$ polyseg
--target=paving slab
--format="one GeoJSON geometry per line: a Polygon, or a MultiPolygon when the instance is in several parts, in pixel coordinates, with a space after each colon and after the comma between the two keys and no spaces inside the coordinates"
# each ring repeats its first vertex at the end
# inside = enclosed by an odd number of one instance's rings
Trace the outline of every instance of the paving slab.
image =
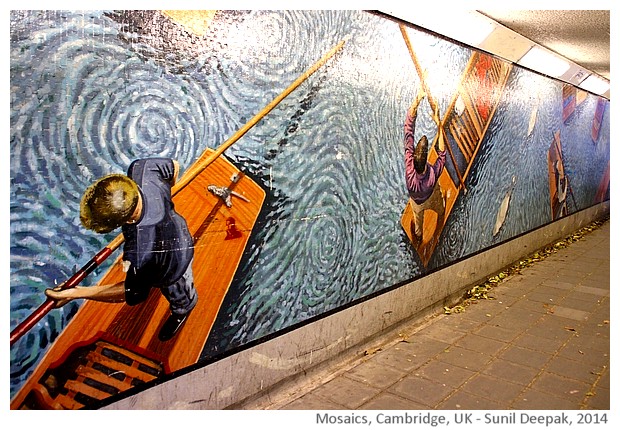
{"type": "Polygon", "coordinates": [[[504,405],[509,404],[526,388],[526,384],[530,381],[510,382],[494,375],[492,376],[481,373],[468,381],[462,388],[464,391],[484,397],[504,405]]]}
{"type": "Polygon", "coordinates": [[[534,380],[540,371],[539,369],[532,367],[522,365],[503,359],[494,359],[481,373],[486,375],[495,377],[499,379],[521,385],[530,381],[534,380]]]}
{"type": "Polygon", "coordinates": [[[475,375],[476,372],[453,365],[437,360],[433,360],[415,371],[414,375],[428,379],[442,384],[447,386],[456,388],[460,386],[475,375]]]}
{"type": "Polygon", "coordinates": [[[375,360],[369,360],[351,369],[347,374],[348,378],[360,381],[377,388],[384,389],[394,384],[407,375],[407,371],[391,366],[386,366],[375,360]]]}
{"type": "Polygon", "coordinates": [[[370,399],[379,394],[381,390],[364,383],[343,376],[339,376],[314,390],[315,394],[334,403],[339,404],[345,409],[356,409],[370,399]]]}
{"type": "Polygon", "coordinates": [[[427,409],[430,409],[449,395],[455,388],[439,381],[432,381],[425,378],[414,376],[412,375],[400,381],[396,384],[388,389],[389,392],[411,400],[415,402],[426,406],[427,409]]]}
{"type": "Polygon", "coordinates": [[[544,367],[549,361],[554,356],[550,353],[541,352],[526,348],[521,347],[513,344],[501,352],[497,357],[517,364],[531,367],[538,370],[544,367]]]}

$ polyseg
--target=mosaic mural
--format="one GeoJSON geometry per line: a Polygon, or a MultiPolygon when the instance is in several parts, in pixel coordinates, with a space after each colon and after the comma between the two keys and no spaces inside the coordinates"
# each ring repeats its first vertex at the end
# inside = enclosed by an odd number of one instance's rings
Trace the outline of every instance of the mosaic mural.
{"type": "Polygon", "coordinates": [[[380,15],[356,11],[10,11],[10,246],[11,408],[91,409],[119,394],[144,387],[185,368],[216,360],[225,354],[421,276],[609,198],[609,101],[380,15]],[[91,207],[82,197],[93,183],[111,174],[131,180],[125,189],[116,184],[106,200],[94,191],[91,207]]]}

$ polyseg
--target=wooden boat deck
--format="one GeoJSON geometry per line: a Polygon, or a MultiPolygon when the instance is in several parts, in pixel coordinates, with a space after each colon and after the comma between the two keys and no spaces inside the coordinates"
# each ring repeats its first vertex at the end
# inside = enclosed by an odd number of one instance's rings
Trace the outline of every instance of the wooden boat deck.
{"type": "Polygon", "coordinates": [[[567,124],[574,113],[579,106],[587,99],[588,93],[580,89],[569,83],[565,83],[562,88],[562,119],[565,124],[567,124]]]}
{"type": "MultiPolygon", "coordinates": [[[[413,238],[414,218],[410,199],[401,218],[401,225],[415,248],[424,266],[426,267],[437,245],[444,225],[462,189],[492,118],[498,105],[512,67],[509,63],[480,52],[474,52],[465,69],[462,80],[442,122],[447,139],[446,144],[450,146],[456,162],[456,167],[448,153],[446,165],[438,180],[445,202],[444,222],[438,225],[436,212],[429,210],[425,211],[422,241],[418,244],[413,238]]],[[[436,135],[429,153],[429,162],[434,163],[437,158],[435,144],[438,137],[436,135]]]]}
{"type": "MultiPolygon", "coordinates": [[[[184,216],[195,239],[195,251],[193,267],[194,280],[198,295],[198,303],[177,335],[168,342],[160,342],[157,337],[160,327],[169,315],[169,304],[159,290],[153,289],[145,302],[135,306],[86,301],[50,348],[26,383],[11,402],[11,409],[28,408],[77,408],[127,389],[128,385],[144,382],[194,364],[198,360],[241,259],[265,198],[265,191],[224,158],[219,157],[174,197],[175,209],[184,216]],[[207,191],[207,186],[211,184],[228,187],[247,198],[249,202],[232,196],[232,207],[228,208],[220,198],[207,191]],[[117,358],[106,364],[91,358],[99,355],[91,349],[105,341],[107,351],[117,351],[107,354],[117,358]],[[109,376],[122,374],[122,381],[109,376]],[[234,175],[239,175],[236,182],[231,179],[234,175]]],[[[124,279],[119,257],[101,280],[100,284],[114,283],[124,279]]]]}

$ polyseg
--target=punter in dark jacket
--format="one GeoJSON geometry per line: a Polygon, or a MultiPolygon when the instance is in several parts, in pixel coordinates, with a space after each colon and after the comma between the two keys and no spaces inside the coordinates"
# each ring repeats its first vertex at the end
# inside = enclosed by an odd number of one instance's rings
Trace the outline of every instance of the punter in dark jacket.
{"type": "Polygon", "coordinates": [[[86,190],[81,202],[80,219],[84,226],[99,233],[107,233],[121,226],[125,238],[123,264],[126,275],[125,280],[115,284],[86,287],[80,286],[64,290],[59,288],[46,290],[46,296],[58,301],[57,306],[61,306],[74,299],[87,299],[106,302],[125,302],[131,306],[145,301],[151,288],[159,288],[170,304],[171,313],[158,334],[161,341],[170,340],[178,331],[197,302],[197,295],[194,287],[192,270],[193,252],[193,240],[184,218],[175,211],[171,196],[171,189],[178,175],[178,162],[167,158],[151,158],[134,161],[130,166],[127,175],[113,174],[99,179],[86,190]]]}

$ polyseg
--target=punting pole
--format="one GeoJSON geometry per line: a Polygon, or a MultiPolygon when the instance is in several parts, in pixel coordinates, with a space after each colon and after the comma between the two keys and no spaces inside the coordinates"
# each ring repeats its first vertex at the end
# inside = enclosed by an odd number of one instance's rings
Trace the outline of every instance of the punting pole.
{"type": "MultiPolygon", "coordinates": [[[[399,26],[405,42],[406,44],[423,88],[427,95],[431,108],[434,112],[437,111],[437,103],[432,97],[423,76],[423,72],[414,51],[404,25],[400,24],[399,26]]],[[[459,185],[466,192],[465,184],[462,176],[460,172],[453,153],[448,140],[446,138],[446,148],[447,148],[457,174],[459,178],[459,185]]],[[[438,123],[439,128],[443,126],[438,123]]]]}
{"type": "MultiPolygon", "coordinates": [[[[286,97],[320,68],[344,46],[346,40],[342,40],[301,75],[271,102],[214,151],[211,155],[205,158],[200,157],[198,162],[191,166],[176,184],[171,189],[172,197],[179,192],[254,126],[273,109],[286,97]]],[[[112,254],[125,241],[121,233],[64,283],[59,287],[63,290],[77,286],[81,281],[112,254]]],[[[55,307],[55,300],[47,298],[44,303],[11,331],[10,340],[11,346],[20,338],[31,329],[50,311],[55,307]]]]}
{"type": "Polygon", "coordinates": [[[227,140],[222,144],[209,156],[203,160],[199,159],[172,188],[172,194],[175,194],[186,186],[199,174],[238,140],[257,123],[272,110],[285,98],[310,76],[314,73],[321,67],[344,46],[346,40],[343,40],[328,52],[311,67],[301,75],[286,89],[227,140]]]}
{"type": "MultiPolygon", "coordinates": [[[[76,286],[89,274],[97,267],[105,261],[124,241],[124,237],[121,233],[106,246],[102,249],[81,268],[76,272],[65,282],[59,287],[62,289],[68,289],[76,286]]],[[[45,302],[41,305],[32,313],[12,330],[10,336],[10,345],[12,346],[17,340],[31,329],[50,311],[54,308],[55,304],[54,300],[47,298],[45,302]]]]}

